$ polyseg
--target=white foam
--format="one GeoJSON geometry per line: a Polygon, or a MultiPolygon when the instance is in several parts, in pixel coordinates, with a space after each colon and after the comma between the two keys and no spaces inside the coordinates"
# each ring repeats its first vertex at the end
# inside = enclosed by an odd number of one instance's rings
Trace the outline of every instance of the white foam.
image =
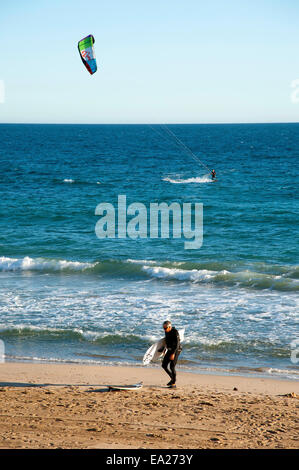
{"type": "Polygon", "coordinates": [[[152,264],[152,265],[156,264],[156,261],[148,260],[139,260],[131,259],[127,259],[126,262],[133,264],[138,264],[142,265],[146,263],[147,264],[152,264]]]}
{"type": "Polygon", "coordinates": [[[180,184],[199,183],[211,183],[212,181],[212,179],[208,176],[206,175],[202,177],[196,177],[185,179],[173,179],[169,177],[162,178],[163,181],[169,182],[175,184],[180,184]]]}
{"type": "Polygon", "coordinates": [[[287,376],[290,378],[294,378],[293,376],[299,375],[299,371],[294,369],[290,370],[286,369],[270,368],[268,368],[267,371],[269,374],[276,375],[287,376]]]}
{"type": "Polygon", "coordinates": [[[72,179],[64,179],[63,182],[66,183],[73,183],[76,181],[72,179]]]}
{"type": "Polygon", "coordinates": [[[189,270],[185,270],[174,268],[168,268],[156,266],[157,267],[143,266],[142,269],[144,271],[148,274],[153,277],[165,279],[176,279],[182,281],[191,281],[193,282],[208,281],[214,277],[217,273],[217,272],[205,270],[195,270],[197,269],[189,270]]]}
{"type": "Polygon", "coordinates": [[[74,261],[60,260],[54,260],[56,259],[49,260],[42,258],[38,258],[34,259],[27,256],[23,258],[16,258],[0,257],[0,271],[26,271],[30,270],[43,271],[51,270],[58,271],[69,269],[81,271],[95,266],[95,263],[86,263],[74,261]]]}

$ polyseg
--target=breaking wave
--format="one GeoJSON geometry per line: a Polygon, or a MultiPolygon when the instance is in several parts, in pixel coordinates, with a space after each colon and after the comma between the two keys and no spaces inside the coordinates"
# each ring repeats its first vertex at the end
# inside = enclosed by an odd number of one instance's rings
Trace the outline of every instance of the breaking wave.
{"type": "Polygon", "coordinates": [[[0,272],[23,272],[30,271],[40,273],[83,274],[115,276],[140,277],[163,281],[184,282],[195,284],[208,283],[227,286],[235,286],[256,289],[270,289],[280,291],[299,291],[299,267],[295,265],[273,265],[262,263],[252,263],[248,265],[243,263],[217,262],[162,262],[150,260],[108,260],[89,262],[55,259],[25,257],[19,258],[0,257],[0,272]]]}
{"type": "Polygon", "coordinates": [[[15,271],[38,271],[42,272],[69,271],[84,271],[85,269],[92,268],[96,263],[85,263],[74,261],[40,258],[32,258],[28,256],[23,257],[25,258],[16,258],[0,257],[0,272],[15,271]]]}

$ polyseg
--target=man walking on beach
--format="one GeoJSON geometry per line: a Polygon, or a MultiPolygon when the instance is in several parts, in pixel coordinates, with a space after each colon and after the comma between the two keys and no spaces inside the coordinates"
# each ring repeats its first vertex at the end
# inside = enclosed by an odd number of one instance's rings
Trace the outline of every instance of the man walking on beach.
{"type": "Polygon", "coordinates": [[[163,326],[165,333],[166,347],[167,351],[166,352],[162,363],[162,367],[170,377],[171,379],[167,386],[170,388],[176,388],[176,372],[175,367],[180,353],[182,349],[181,346],[179,333],[176,328],[172,327],[171,321],[164,321],[163,326]]]}

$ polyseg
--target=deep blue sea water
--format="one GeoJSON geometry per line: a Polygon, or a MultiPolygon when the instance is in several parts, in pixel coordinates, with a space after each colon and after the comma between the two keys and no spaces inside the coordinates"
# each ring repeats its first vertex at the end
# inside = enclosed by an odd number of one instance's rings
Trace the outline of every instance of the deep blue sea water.
{"type": "Polygon", "coordinates": [[[7,361],[39,361],[142,365],[143,354],[151,343],[163,336],[162,322],[169,318],[177,328],[185,328],[185,339],[179,367],[196,372],[258,375],[299,379],[299,369],[294,349],[299,347],[298,324],[298,208],[299,124],[181,125],[158,126],[138,125],[2,125],[0,132],[0,338],[4,342],[7,361]],[[203,203],[203,246],[199,249],[184,249],[184,238],[98,238],[94,230],[100,216],[94,214],[97,205],[105,202],[117,207],[118,195],[126,195],[127,205],[142,202],[148,211],[151,203],[203,203]],[[194,156],[218,174],[214,183],[207,169],[194,156]],[[193,152],[188,152],[176,139],[193,152]]]}

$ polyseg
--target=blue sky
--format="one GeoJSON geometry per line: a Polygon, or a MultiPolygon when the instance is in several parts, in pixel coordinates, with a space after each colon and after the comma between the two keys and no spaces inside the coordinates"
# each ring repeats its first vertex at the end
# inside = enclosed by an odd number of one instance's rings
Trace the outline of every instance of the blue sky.
{"type": "Polygon", "coordinates": [[[190,0],[90,0],[86,2],[74,0],[16,0],[1,4],[0,28],[1,49],[0,74],[1,89],[5,88],[5,99],[0,105],[0,122],[83,123],[214,123],[237,122],[299,122],[299,104],[291,101],[291,82],[299,78],[298,48],[299,40],[299,2],[295,0],[190,0]],[[98,72],[91,77],[80,60],[77,48],[77,41],[90,33],[94,35],[98,72]]]}

